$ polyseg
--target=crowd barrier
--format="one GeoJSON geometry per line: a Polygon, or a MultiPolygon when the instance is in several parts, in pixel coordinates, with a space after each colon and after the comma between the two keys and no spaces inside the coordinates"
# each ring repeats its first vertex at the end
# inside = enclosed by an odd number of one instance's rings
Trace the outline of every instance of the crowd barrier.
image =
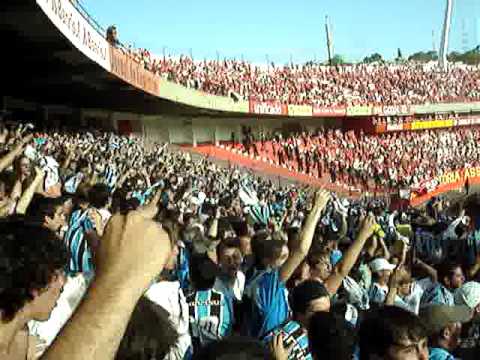
{"type": "Polygon", "coordinates": [[[456,190],[464,188],[468,182],[469,185],[473,185],[480,184],[480,166],[474,167],[461,169],[454,171],[448,172],[442,175],[421,184],[418,189],[411,189],[410,204],[413,206],[417,206],[437,196],[456,190]]]}
{"type": "MultiPolygon", "coordinates": [[[[235,100],[228,97],[216,96],[169,82],[145,69],[142,65],[137,63],[127,54],[111,46],[107,41],[97,26],[91,25],[96,23],[84,10],[80,11],[79,4],[70,0],[35,0],[38,5],[46,15],[65,37],[78,49],[89,58],[120,78],[135,87],[152,95],[195,107],[226,112],[276,116],[337,118],[377,116],[398,116],[420,114],[428,114],[452,111],[466,113],[480,111],[480,102],[466,102],[439,104],[430,104],[414,106],[406,105],[385,106],[379,105],[330,106],[308,105],[291,105],[278,102],[265,102],[253,100],[235,100]]],[[[435,128],[428,124],[422,123],[418,128],[435,128]]],[[[418,126],[413,124],[411,130],[416,130],[418,126]]]]}

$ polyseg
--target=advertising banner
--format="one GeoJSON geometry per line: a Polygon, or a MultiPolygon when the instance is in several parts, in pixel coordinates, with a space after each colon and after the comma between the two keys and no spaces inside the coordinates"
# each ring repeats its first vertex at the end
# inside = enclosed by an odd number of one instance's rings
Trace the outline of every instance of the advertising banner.
{"type": "Polygon", "coordinates": [[[159,85],[159,78],[151,72],[147,70],[142,66],[134,61],[120,50],[110,46],[111,62],[111,72],[128,83],[142,90],[155,96],[160,96],[159,85]]]}
{"type": "Polygon", "coordinates": [[[389,116],[408,115],[412,115],[413,113],[411,107],[408,105],[394,105],[390,106],[383,106],[382,113],[385,116],[389,116]]]}
{"type": "Polygon", "coordinates": [[[347,116],[368,116],[372,114],[373,110],[373,106],[367,105],[365,106],[349,106],[347,109],[347,116]]]}
{"type": "Polygon", "coordinates": [[[467,179],[470,185],[480,183],[480,167],[469,167],[466,168],[446,173],[428,181],[423,182],[418,188],[412,189],[410,202],[412,206],[416,206],[434,197],[453,190],[459,189],[465,186],[467,179]]]}
{"type": "Polygon", "coordinates": [[[279,102],[261,102],[253,100],[250,100],[249,104],[250,106],[250,113],[256,114],[269,115],[288,115],[288,106],[279,102]]]}
{"type": "Polygon", "coordinates": [[[289,116],[306,117],[311,117],[312,115],[312,106],[306,105],[288,105],[288,114],[289,116]]]}
{"type": "Polygon", "coordinates": [[[388,124],[387,126],[387,130],[388,132],[393,131],[400,131],[404,130],[404,124],[388,124]]]}
{"type": "Polygon", "coordinates": [[[422,121],[412,122],[411,125],[411,129],[414,130],[421,130],[428,129],[441,128],[450,127],[454,126],[454,121],[452,120],[433,120],[431,121],[422,121]]]}
{"type": "Polygon", "coordinates": [[[108,43],[102,34],[99,34],[72,4],[70,0],[37,0],[38,5],[52,22],[69,41],[79,50],[89,58],[100,65],[109,72],[111,69],[109,47],[108,43]]]}
{"type": "Polygon", "coordinates": [[[313,116],[318,117],[345,117],[347,114],[347,108],[343,106],[333,107],[326,107],[317,105],[313,105],[313,116]]]}

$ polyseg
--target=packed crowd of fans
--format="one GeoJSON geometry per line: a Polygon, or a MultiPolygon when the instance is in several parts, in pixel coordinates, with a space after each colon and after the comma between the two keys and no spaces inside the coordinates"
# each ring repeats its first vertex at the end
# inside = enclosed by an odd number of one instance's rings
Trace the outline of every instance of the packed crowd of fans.
{"type": "Polygon", "coordinates": [[[240,148],[246,156],[253,155],[274,160],[275,164],[322,179],[326,176],[330,181],[349,185],[364,189],[374,186],[391,189],[418,187],[422,182],[431,180],[447,172],[480,165],[480,152],[477,144],[480,139],[480,128],[475,127],[409,132],[390,133],[379,135],[369,135],[362,132],[335,130],[320,130],[314,133],[306,132],[285,137],[272,134],[269,138],[265,134],[255,135],[248,128],[241,144],[236,144],[234,148],[240,148]]]}
{"type": "Polygon", "coordinates": [[[145,146],[141,140],[97,132],[32,132],[31,126],[13,126],[0,128],[0,142],[4,152],[0,160],[1,217],[0,234],[0,359],[162,359],[423,359],[478,358],[480,347],[480,282],[480,242],[478,201],[453,206],[445,199],[436,199],[423,208],[391,213],[381,201],[365,199],[351,202],[324,191],[290,185],[282,187],[237,168],[223,168],[205,159],[194,160],[186,153],[175,152],[164,145],[145,146]]]}
{"type": "Polygon", "coordinates": [[[170,57],[156,57],[145,49],[129,49],[130,56],[147,69],[173,82],[211,94],[231,97],[235,99],[254,100],[267,102],[272,101],[300,105],[315,105],[323,107],[378,104],[385,105],[411,105],[463,101],[480,101],[480,73],[478,67],[451,64],[446,72],[440,71],[435,65],[410,63],[402,64],[363,64],[332,66],[310,63],[299,65],[290,64],[283,66],[270,65],[266,67],[260,67],[245,61],[233,60],[212,60],[194,61],[190,56],[170,57]]]}

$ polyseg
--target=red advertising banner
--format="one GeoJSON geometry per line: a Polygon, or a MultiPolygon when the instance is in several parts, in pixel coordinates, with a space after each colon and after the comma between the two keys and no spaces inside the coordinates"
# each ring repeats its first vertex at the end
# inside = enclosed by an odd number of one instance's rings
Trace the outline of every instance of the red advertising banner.
{"type": "Polygon", "coordinates": [[[249,100],[249,112],[254,114],[273,115],[288,115],[288,105],[277,102],[261,102],[253,100],[249,100]]]}
{"type": "Polygon", "coordinates": [[[400,131],[404,130],[404,124],[388,124],[386,129],[387,129],[388,132],[393,131],[400,131]]]}
{"type": "Polygon", "coordinates": [[[480,167],[470,167],[446,173],[428,181],[422,183],[418,188],[411,191],[411,196],[410,203],[413,207],[419,205],[438,195],[464,187],[468,179],[470,185],[480,183],[480,167]]]}
{"type": "Polygon", "coordinates": [[[313,105],[313,116],[320,117],[345,117],[347,114],[347,108],[345,107],[340,106],[336,107],[326,107],[315,105],[313,105]]]}
{"type": "Polygon", "coordinates": [[[134,61],[120,50],[110,46],[111,68],[111,72],[128,83],[146,92],[156,96],[160,95],[159,89],[160,83],[159,78],[150,71],[147,70],[142,66],[134,61]]]}

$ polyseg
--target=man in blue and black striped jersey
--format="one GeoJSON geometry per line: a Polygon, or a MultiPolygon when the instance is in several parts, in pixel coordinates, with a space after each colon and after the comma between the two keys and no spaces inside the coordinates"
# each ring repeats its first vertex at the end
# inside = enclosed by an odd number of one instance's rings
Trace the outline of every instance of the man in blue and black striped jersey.
{"type": "Polygon", "coordinates": [[[330,194],[325,191],[320,191],[316,194],[313,207],[305,222],[297,244],[293,248],[290,254],[286,241],[270,239],[268,233],[259,233],[252,240],[252,248],[255,259],[255,266],[247,281],[244,297],[245,315],[248,322],[244,324],[246,334],[260,339],[265,337],[269,332],[275,329],[286,321],[289,315],[288,294],[286,283],[306,257],[310,249],[317,224],[326,205],[330,198],[330,194]]]}
{"type": "Polygon", "coordinates": [[[292,318],[286,321],[276,329],[269,333],[263,340],[265,344],[270,343],[276,335],[282,334],[285,348],[292,348],[288,360],[311,360],[312,356],[309,349],[309,343],[307,331],[310,318],[317,312],[328,312],[330,309],[330,296],[327,290],[323,284],[316,280],[307,280],[299,285],[292,291],[291,298],[291,306],[293,314],[292,318]]]}
{"type": "Polygon", "coordinates": [[[72,276],[82,273],[88,278],[93,277],[94,267],[93,258],[94,252],[99,243],[99,237],[98,232],[102,230],[98,228],[102,226],[101,217],[97,210],[108,203],[110,194],[104,185],[96,185],[85,195],[79,197],[79,206],[77,210],[73,212],[70,218],[67,232],[65,234],[64,240],[69,251],[71,257],[67,273],[72,276]]]}
{"type": "Polygon", "coordinates": [[[190,277],[193,290],[187,294],[186,299],[189,308],[190,330],[194,352],[198,349],[207,345],[212,342],[219,340],[231,334],[234,322],[233,305],[233,298],[226,294],[217,291],[213,289],[216,277],[219,273],[217,265],[205,255],[196,255],[191,257],[190,266],[190,277]]]}

